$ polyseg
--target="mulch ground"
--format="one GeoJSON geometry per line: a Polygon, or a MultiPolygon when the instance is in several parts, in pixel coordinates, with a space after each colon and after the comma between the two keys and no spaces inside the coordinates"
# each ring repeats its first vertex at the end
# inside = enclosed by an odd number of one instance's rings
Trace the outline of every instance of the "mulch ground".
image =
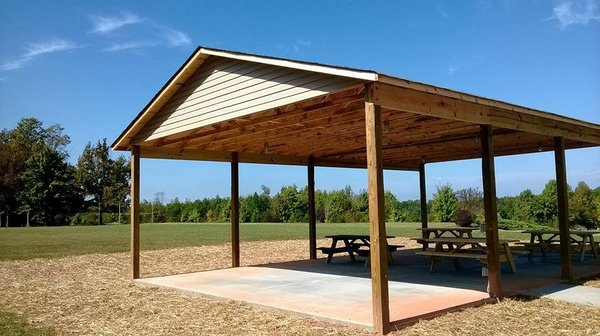
{"type": "MultiPolygon", "coordinates": [[[[274,335],[369,335],[364,330],[332,324],[272,311],[259,309],[235,302],[188,296],[172,291],[135,286],[129,281],[129,253],[114,253],[77,256],[54,259],[40,259],[0,262],[0,310],[13,312],[23,316],[32,324],[53,328],[61,335],[274,335]]],[[[428,320],[394,333],[398,335],[489,335],[534,334],[600,335],[600,309],[579,306],[547,300],[522,301],[505,299],[504,303],[469,309],[428,320]]],[[[143,252],[141,268],[143,277],[182,273],[229,267],[230,245],[219,245],[143,252]]],[[[241,247],[243,265],[306,259],[307,241],[293,240],[243,243],[241,247]],[[277,255],[263,253],[265,251],[280,251],[277,255]]],[[[415,242],[399,239],[396,243],[412,246],[415,242]]]]}
{"type": "Polygon", "coordinates": [[[600,288],[600,278],[598,279],[590,280],[584,283],[583,285],[586,286],[598,288],[600,288]]]}

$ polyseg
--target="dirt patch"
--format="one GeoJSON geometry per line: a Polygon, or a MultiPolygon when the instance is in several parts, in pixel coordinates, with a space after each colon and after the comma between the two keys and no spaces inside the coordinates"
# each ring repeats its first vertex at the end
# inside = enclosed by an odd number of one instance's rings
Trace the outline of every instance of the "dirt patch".
{"type": "MultiPolygon", "coordinates": [[[[222,335],[266,335],[274,334],[297,335],[369,335],[364,330],[352,328],[255,308],[234,302],[187,296],[176,292],[136,286],[129,281],[129,253],[65,257],[58,259],[38,259],[22,261],[0,262],[0,309],[23,315],[33,324],[55,328],[60,335],[179,335],[201,334],[222,335]]],[[[398,333],[435,335],[488,333],[495,334],[546,334],[552,331],[568,330],[569,335],[595,334],[584,326],[600,326],[600,310],[542,300],[527,302],[508,300],[501,304],[472,309],[444,316],[434,320],[421,322],[398,333]]],[[[142,277],[156,276],[229,267],[230,245],[218,245],[143,252],[141,258],[142,277]]],[[[244,242],[241,247],[241,264],[248,265],[306,259],[308,249],[307,241],[244,242]],[[279,251],[267,254],[263,251],[279,251]]],[[[414,241],[398,238],[394,243],[418,247],[414,241]]],[[[319,241],[320,246],[326,245],[326,241],[319,241]]]]}

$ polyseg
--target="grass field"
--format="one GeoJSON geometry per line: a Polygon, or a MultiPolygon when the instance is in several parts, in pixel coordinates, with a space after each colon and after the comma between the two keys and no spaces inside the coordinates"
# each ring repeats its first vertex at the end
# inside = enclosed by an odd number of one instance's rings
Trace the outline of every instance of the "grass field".
{"type": "MultiPolygon", "coordinates": [[[[45,227],[21,228],[0,228],[0,260],[6,260],[40,258],[51,258],[72,255],[119,252],[129,250],[129,225],[105,225],[103,226],[45,227]]],[[[197,224],[175,223],[141,224],[141,249],[146,250],[154,250],[181,247],[223,244],[230,241],[230,227],[228,223],[203,223],[197,224]]],[[[306,223],[245,223],[240,226],[240,237],[242,241],[307,239],[308,227],[306,223]]],[[[364,223],[318,223],[317,228],[318,237],[333,234],[368,234],[368,225],[364,223]]],[[[387,223],[388,234],[403,237],[416,237],[421,234],[418,230],[420,223],[387,223]]],[[[523,239],[529,238],[519,232],[509,231],[501,231],[500,238],[523,239]]],[[[451,225],[431,222],[430,226],[451,225]]]]}
{"type": "Polygon", "coordinates": [[[56,335],[56,332],[50,328],[41,327],[33,326],[25,321],[25,319],[15,314],[10,313],[6,312],[0,311],[0,335],[5,336],[47,336],[56,335]]]}

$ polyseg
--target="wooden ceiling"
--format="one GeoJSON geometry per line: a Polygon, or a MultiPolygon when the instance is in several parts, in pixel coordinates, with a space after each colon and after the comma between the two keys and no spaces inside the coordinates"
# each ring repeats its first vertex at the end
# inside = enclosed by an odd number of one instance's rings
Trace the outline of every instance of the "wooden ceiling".
{"type": "MultiPolygon", "coordinates": [[[[181,152],[196,153],[195,159],[201,158],[203,153],[218,153],[235,152],[262,155],[266,157],[307,158],[312,155],[317,162],[330,163],[325,165],[352,166],[365,166],[366,162],[364,109],[365,103],[364,84],[347,90],[260,112],[154,140],[141,143],[142,149],[152,150],[163,149],[173,153],[181,152]]],[[[384,164],[387,168],[402,169],[416,169],[420,163],[438,162],[476,158],[480,158],[479,124],[383,108],[382,113],[384,127],[383,144],[384,164]]],[[[494,155],[508,155],[553,150],[553,137],[501,128],[494,128],[494,155]]],[[[566,148],[588,147],[593,144],[567,139],[566,148]]]]}

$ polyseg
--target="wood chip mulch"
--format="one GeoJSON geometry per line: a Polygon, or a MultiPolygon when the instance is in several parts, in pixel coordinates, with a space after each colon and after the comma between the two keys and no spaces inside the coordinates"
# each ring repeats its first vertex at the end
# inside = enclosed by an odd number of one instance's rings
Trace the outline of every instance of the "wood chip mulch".
{"type": "MultiPolygon", "coordinates": [[[[55,259],[39,259],[0,262],[0,310],[13,312],[26,317],[33,324],[53,328],[61,335],[306,335],[370,335],[367,331],[273,311],[260,309],[236,302],[188,296],[172,291],[132,285],[129,279],[129,266],[130,258],[128,253],[73,256],[55,259]]],[[[486,335],[537,334],[600,335],[600,310],[544,300],[530,301],[507,300],[500,304],[470,309],[422,322],[394,333],[398,335],[486,335]]],[[[217,245],[142,252],[141,268],[143,277],[166,275],[229,267],[230,245],[217,245]]],[[[299,240],[241,243],[241,259],[244,265],[305,259],[309,243],[299,240]],[[263,251],[281,251],[276,254],[267,254],[263,251]]],[[[414,246],[414,241],[400,239],[396,243],[414,246]]],[[[319,241],[320,246],[326,245],[326,241],[319,241]]]]}

